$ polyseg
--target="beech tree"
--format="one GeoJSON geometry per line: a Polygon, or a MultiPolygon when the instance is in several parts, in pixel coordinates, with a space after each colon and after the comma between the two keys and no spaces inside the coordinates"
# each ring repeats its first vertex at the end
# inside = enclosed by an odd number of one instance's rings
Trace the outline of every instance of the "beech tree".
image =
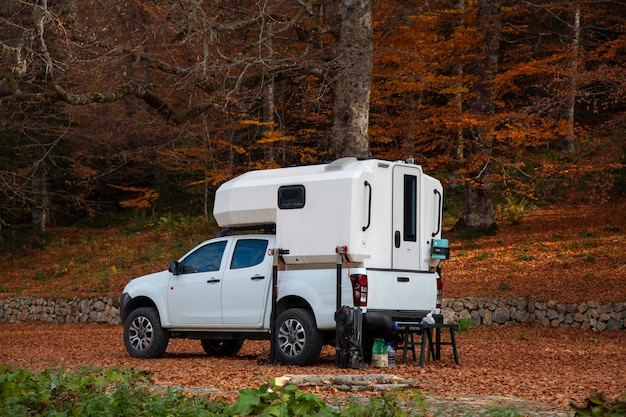
{"type": "Polygon", "coordinates": [[[557,146],[558,151],[562,154],[574,152],[574,135],[575,113],[575,106],[578,86],[577,79],[580,43],[581,17],[581,9],[579,5],[572,1],[565,21],[568,28],[567,34],[570,39],[570,46],[567,55],[567,60],[565,70],[565,77],[562,91],[564,98],[559,117],[563,122],[564,126],[563,131],[559,134],[557,146]]]}
{"type": "Polygon", "coordinates": [[[373,44],[371,0],[340,0],[339,12],[340,26],[337,47],[337,53],[336,80],[333,93],[333,125],[330,143],[329,155],[331,159],[347,156],[369,156],[369,139],[368,135],[369,119],[370,95],[372,77],[373,55],[373,44]]]}
{"type": "Polygon", "coordinates": [[[467,130],[465,151],[468,159],[464,198],[464,208],[457,225],[483,230],[487,233],[493,233],[496,226],[493,199],[493,180],[491,176],[493,169],[492,163],[493,143],[492,133],[494,129],[493,117],[495,113],[494,95],[491,84],[495,78],[498,68],[500,50],[501,24],[501,2],[497,0],[478,0],[477,31],[485,35],[479,46],[478,55],[479,59],[475,74],[477,78],[473,85],[474,98],[470,106],[470,113],[475,119],[471,121],[467,130]]]}

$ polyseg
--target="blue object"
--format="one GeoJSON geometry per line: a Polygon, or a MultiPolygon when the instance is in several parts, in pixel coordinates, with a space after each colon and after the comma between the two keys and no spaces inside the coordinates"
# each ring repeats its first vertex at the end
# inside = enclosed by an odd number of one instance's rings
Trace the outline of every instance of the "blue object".
{"type": "Polygon", "coordinates": [[[449,259],[449,255],[450,256],[448,239],[433,239],[431,249],[431,259],[449,259]]]}

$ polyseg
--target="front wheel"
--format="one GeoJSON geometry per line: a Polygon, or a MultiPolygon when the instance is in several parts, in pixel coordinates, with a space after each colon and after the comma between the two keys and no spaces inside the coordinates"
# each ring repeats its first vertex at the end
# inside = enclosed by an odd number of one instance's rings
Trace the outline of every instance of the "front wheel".
{"type": "Polygon", "coordinates": [[[242,339],[202,339],[201,344],[206,354],[210,356],[218,356],[222,357],[227,356],[233,356],[237,354],[242,347],[244,340],[242,339]]]}
{"type": "Polygon", "coordinates": [[[317,327],[315,320],[310,311],[300,308],[293,308],[285,311],[279,315],[276,325],[276,353],[279,360],[283,363],[300,366],[308,365],[318,360],[323,344],[323,339],[322,334],[317,327]]]}
{"type": "Polygon", "coordinates": [[[126,349],[132,357],[141,358],[156,358],[162,356],[166,351],[169,341],[169,335],[161,326],[158,312],[153,307],[140,307],[130,313],[125,322],[124,327],[124,341],[126,349]]]}

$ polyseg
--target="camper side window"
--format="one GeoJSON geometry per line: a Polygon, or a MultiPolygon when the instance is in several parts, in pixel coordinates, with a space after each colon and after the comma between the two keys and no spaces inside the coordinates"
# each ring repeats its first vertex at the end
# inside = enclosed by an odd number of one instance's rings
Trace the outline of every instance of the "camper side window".
{"type": "Polygon", "coordinates": [[[305,204],[305,189],[303,185],[292,185],[288,186],[281,186],[278,190],[278,207],[281,209],[296,209],[303,208],[305,204]]]}

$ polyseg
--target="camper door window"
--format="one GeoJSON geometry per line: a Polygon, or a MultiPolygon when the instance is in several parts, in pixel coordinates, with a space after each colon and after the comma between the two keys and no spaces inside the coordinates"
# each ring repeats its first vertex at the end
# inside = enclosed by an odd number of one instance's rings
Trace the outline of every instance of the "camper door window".
{"type": "Polygon", "coordinates": [[[302,185],[291,185],[287,186],[281,186],[278,190],[278,207],[281,209],[296,209],[303,208],[305,204],[305,187],[302,185]]]}
{"type": "Polygon", "coordinates": [[[404,220],[404,240],[407,241],[416,242],[417,240],[417,177],[412,175],[404,175],[404,214],[403,212],[404,220]]]}

